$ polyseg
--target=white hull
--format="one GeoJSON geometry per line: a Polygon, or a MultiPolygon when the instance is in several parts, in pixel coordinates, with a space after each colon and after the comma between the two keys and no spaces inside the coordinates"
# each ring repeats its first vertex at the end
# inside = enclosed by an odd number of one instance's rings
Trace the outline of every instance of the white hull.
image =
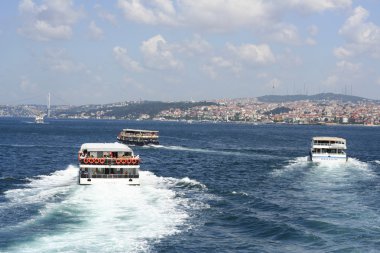
{"type": "Polygon", "coordinates": [[[79,178],[79,184],[82,185],[102,184],[121,184],[134,186],[138,186],[140,185],[139,178],[79,178]]]}
{"type": "Polygon", "coordinates": [[[309,155],[309,160],[314,162],[331,161],[335,161],[346,162],[347,160],[347,156],[345,155],[311,155],[310,157],[309,155]]]}

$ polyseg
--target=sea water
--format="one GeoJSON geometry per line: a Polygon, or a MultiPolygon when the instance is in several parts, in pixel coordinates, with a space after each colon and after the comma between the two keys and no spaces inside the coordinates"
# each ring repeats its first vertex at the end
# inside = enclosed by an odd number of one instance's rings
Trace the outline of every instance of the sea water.
{"type": "Polygon", "coordinates": [[[0,252],[377,252],[380,248],[380,183],[379,179],[380,159],[380,127],[268,125],[195,123],[137,121],[47,120],[45,124],[33,124],[31,119],[0,119],[0,252]],[[145,147],[133,147],[135,153],[140,155],[142,159],[139,187],[112,184],[86,186],[78,185],[77,151],[83,142],[114,142],[120,129],[127,128],[160,130],[160,145],[145,147]],[[347,139],[349,160],[345,163],[309,163],[307,157],[312,136],[339,136],[347,139]]]}

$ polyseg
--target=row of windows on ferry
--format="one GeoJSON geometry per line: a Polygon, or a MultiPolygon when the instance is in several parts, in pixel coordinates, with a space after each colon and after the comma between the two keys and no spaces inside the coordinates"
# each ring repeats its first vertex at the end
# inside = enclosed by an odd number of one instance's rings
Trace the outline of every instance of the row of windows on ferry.
{"type": "Polygon", "coordinates": [[[85,172],[89,174],[95,175],[100,174],[105,174],[128,175],[134,175],[138,174],[136,168],[82,168],[81,171],[82,173],[85,172]]]}
{"type": "Polygon", "coordinates": [[[326,149],[314,148],[313,151],[313,153],[327,153],[340,154],[344,154],[345,152],[341,149],[326,149]]]}
{"type": "Polygon", "coordinates": [[[86,157],[103,158],[109,158],[111,157],[115,158],[128,157],[132,156],[132,152],[112,152],[96,151],[92,151],[88,152],[85,150],[84,149],[83,155],[86,157]]]}
{"type": "Polygon", "coordinates": [[[345,142],[343,141],[336,141],[320,140],[314,140],[314,144],[326,145],[333,144],[345,144],[345,142]]]}

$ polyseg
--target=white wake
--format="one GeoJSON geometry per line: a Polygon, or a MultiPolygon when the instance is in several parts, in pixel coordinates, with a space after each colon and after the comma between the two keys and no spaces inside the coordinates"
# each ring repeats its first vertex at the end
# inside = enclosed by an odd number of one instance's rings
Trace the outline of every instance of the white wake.
{"type": "Polygon", "coordinates": [[[195,202],[195,207],[191,200],[176,193],[173,187],[179,187],[183,184],[200,185],[202,190],[204,186],[195,180],[187,178],[179,179],[158,177],[152,173],[147,171],[140,172],[140,180],[141,186],[134,187],[125,185],[114,184],[83,186],[77,184],[77,168],[71,165],[65,170],[59,170],[48,176],[31,179],[25,188],[10,190],[5,193],[7,208],[37,204],[42,206],[38,215],[16,226],[26,230],[35,230],[31,239],[21,244],[11,246],[8,252],[148,252],[152,244],[167,236],[169,236],[189,228],[189,209],[198,208],[208,208],[203,203],[195,202]],[[52,228],[46,227],[42,230],[34,228],[51,223],[52,228]]]}

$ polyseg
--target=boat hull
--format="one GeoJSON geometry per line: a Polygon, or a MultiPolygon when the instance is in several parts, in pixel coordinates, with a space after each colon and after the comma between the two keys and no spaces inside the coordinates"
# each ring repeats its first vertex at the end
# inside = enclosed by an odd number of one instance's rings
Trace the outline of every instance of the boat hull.
{"type": "Polygon", "coordinates": [[[125,140],[118,138],[118,141],[124,144],[131,146],[137,146],[154,145],[159,145],[159,141],[145,140],[138,140],[140,141],[134,140],[125,140]]]}
{"type": "Polygon", "coordinates": [[[348,159],[346,155],[316,155],[313,154],[309,155],[309,161],[316,162],[333,161],[335,161],[346,162],[348,159]]]}
{"type": "Polygon", "coordinates": [[[139,178],[85,178],[79,177],[79,184],[82,185],[104,184],[121,184],[134,186],[138,186],[140,185],[140,181],[139,178]]]}

